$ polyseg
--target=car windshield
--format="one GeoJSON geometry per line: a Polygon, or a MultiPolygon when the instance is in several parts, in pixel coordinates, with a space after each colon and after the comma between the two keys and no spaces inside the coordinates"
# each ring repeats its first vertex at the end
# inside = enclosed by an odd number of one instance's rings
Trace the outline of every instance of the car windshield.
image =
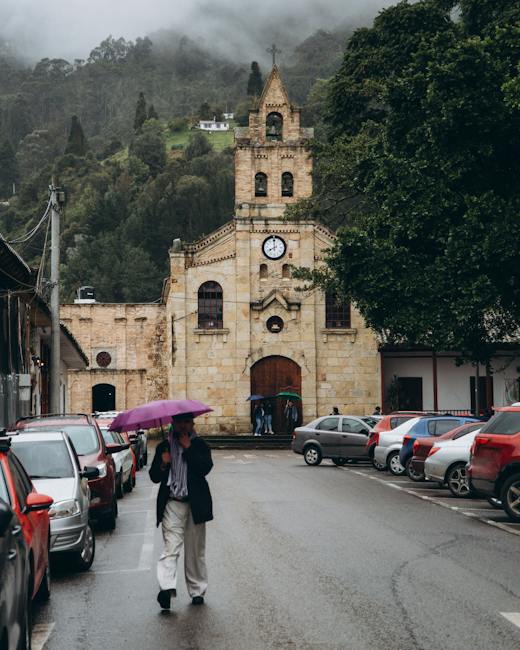
{"type": "Polygon", "coordinates": [[[487,433],[503,435],[513,435],[520,432],[520,411],[500,411],[487,422],[481,429],[480,434],[487,433]]]}
{"type": "Polygon", "coordinates": [[[22,430],[28,432],[63,431],[68,434],[74,446],[76,452],[79,456],[93,454],[99,451],[99,441],[95,427],[90,425],[55,424],[52,426],[43,426],[27,427],[22,430]]]}
{"type": "Polygon", "coordinates": [[[117,438],[117,434],[114,432],[108,430],[108,428],[101,428],[101,430],[105,444],[109,445],[110,444],[121,444],[119,440],[117,438]]]}
{"type": "Polygon", "coordinates": [[[23,465],[26,471],[32,479],[47,479],[70,478],[74,477],[73,467],[69,453],[65,441],[61,440],[49,441],[22,441],[12,440],[12,449],[23,465]]]}

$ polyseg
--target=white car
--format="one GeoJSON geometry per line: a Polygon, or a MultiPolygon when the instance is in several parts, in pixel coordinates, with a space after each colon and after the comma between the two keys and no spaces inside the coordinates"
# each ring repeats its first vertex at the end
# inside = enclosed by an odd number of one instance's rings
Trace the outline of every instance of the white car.
{"type": "Polygon", "coordinates": [[[111,454],[114,461],[116,470],[116,494],[118,498],[122,498],[125,492],[131,492],[134,486],[132,474],[133,458],[133,453],[129,445],[125,441],[119,433],[113,431],[109,431],[107,427],[100,427],[104,439],[106,444],[124,445],[126,448],[122,451],[111,454]]]}
{"type": "Polygon", "coordinates": [[[454,439],[436,442],[425,461],[425,476],[427,480],[446,483],[452,494],[457,497],[468,497],[472,495],[468,479],[466,466],[470,458],[470,450],[476,436],[480,432],[480,428],[471,432],[461,431],[454,439]]]}
{"type": "Polygon", "coordinates": [[[398,476],[404,474],[406,470],[399,461],[399,453],[402,446],[404,437],[410,430],[421,418],[417,417],[408,420],[390,431],[380,432],[378,443],[374,451],[374,460],[382,466],[386,467],[391,473],[398,476]]]}

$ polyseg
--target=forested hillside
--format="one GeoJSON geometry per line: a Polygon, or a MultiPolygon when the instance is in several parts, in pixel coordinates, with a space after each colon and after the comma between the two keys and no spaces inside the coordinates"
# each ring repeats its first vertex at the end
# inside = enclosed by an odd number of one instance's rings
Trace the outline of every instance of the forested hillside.
{"type": "MultiPolygon", "coordinates": [[[[46,206],[48,184],[54,173],[67,191],[68,202],[62,229],[64,299],[70,299],[80,284],[94,284],[101,300],[125,301],[156,300],[167,269],[167,252],[173,238],[192,239],[219,226],[233,215],[233,158],[228,141],[212,144],[203,136],[189,130],[198,118],[212,116],[226,110],[235,111],[240,122],[246,119],[247,109],[255,100],[247,93],[251,62],[230,61],[206,51],[186,37],[164,32],[154,41],[146,36],[133,42],[109,37],[93,50],[87,60],[44,59],[31,68],[20,62],[9,47],[0,43],[0,232],[7,240],[21,236],[37,223],[46,206]]],[[[316,107],[316,80],[330,77],[340,64],[346,34],[318,31],[299,45],[285,60],[291,61],[281,69],[293,101],[305,105],[310,92],[310,105],[316,107]]],[[[39,261],[45,238],[44,228],[37,235],[18,249],[32,263],[39,261]]],[[[311,107],[306,119],[317,118],[311,107]]]]}

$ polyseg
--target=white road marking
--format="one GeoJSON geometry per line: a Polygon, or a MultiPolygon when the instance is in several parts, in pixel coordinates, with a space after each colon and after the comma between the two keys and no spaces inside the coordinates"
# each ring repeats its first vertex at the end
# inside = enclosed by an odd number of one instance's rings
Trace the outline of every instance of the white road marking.
{"type": "Polygon", "coordinates": [[[137,568],[139,570],[150,570],[152,565],[154,546],[154,539],[156,523],[156,514],[155,509],[150,508],[147,512],[145,527],[145,533],[143,543],[137,568]]]}
{"type": "MultiPolygon", "coordinates": [[[[405,492],[415,497],[458,513],[469,518],[472,518],[493,527],[498,528],[513,535],[520,536],[520,529],[516,529],[512,527],[515,524],[506,524],[482,517],[472,512],[467,512],[468,508],[463,510],[458,506],[452,505],[438,497],[431,497],[416,491],[417,488],[413,489],[405,488],[390,481],[378,476],[369,475],[361,471],[343,467],[343,471],[348,471],[363,477],[377,481],[383,485],[392,487],[397,490],[405,492]]],[[[486,512],[493,512],[495,509],[485,509],[486,512]]]]}
{"type": "Polygon", "coordinates": [[[234,459],[237,457],[234,455],[225,455],[227,456],[223,456],[222,458],[227,459],[234,459]]]}
{"type": "Polygon", "coordinates": [[[244,457],[247,458],[255,458],[258,457],[254,454],[244,454],[244,457]]]}
{"type": "Polygon", "coordinates": [[[500,612],[501,616],[502,616],[519,628],[520,628],[520,613],[510,613],[500,612]]]}
{"type": "Polygon", "coordinates": [[[42,650],[47,642],[55,626],[54,622],[45,624],[43,623],[34,625],[31,640],[32,650],[42,650]]]}

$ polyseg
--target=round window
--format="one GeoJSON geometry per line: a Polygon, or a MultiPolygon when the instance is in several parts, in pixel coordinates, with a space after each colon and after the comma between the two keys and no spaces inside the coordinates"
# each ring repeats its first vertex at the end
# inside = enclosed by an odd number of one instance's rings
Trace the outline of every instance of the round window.
{"type": "Polygon", "coordinates": [[[284,322],[281,317],[276,316],[272,316],[267,320],[266,325],[268,330],[273,333],[278,333],[282,331],[284,327],[284,322]]]}
{"type": "Polygon", "coordinates": [[[108,367],[110,364],[112,360],[111,355],[106,351],[102,351],[97,354],[96,358],[96,362],[99,367],[104,368],[108,367]]]}

